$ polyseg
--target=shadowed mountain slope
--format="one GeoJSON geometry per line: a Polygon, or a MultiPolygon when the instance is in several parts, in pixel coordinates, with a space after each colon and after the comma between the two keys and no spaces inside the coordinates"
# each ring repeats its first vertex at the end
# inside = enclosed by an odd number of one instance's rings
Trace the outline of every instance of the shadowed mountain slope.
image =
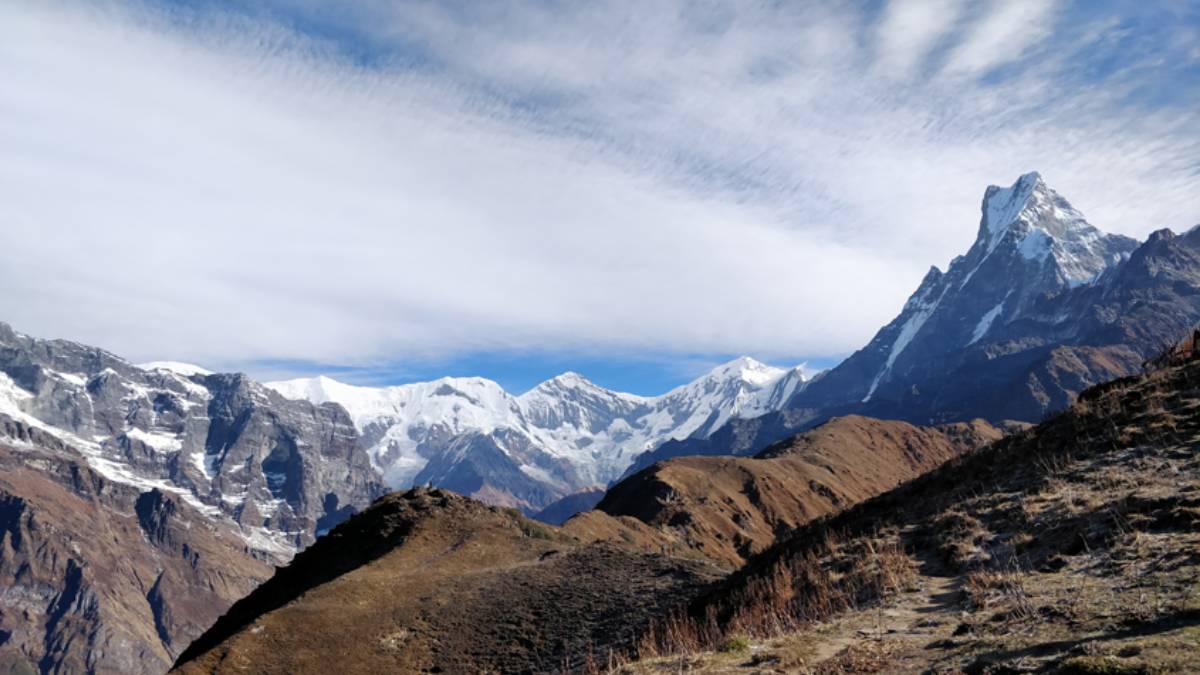
{"type": "Polygon", "coordinates": [[[571,494],[551,504],[533,516],[537,520],[554,525],[561,525],[575,514],[592,509],[598,504],[605,494],[604,489],[596,488],[571,494]]]}

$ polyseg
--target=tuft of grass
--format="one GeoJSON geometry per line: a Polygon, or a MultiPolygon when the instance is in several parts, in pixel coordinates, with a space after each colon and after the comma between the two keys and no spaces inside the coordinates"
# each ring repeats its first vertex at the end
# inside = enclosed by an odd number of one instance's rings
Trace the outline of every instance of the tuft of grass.
{"type": "Polygon", "coordinates": [[[558,539],[553,530],[546,526],[531,520],[523,519],[520,523],[520,528],[523,534],[528,537],[533,538],[552,541],[558,539]]]}
{"type": "Polygon", "coordinates": [[[979,543],[986,538],[988,531],[979,519],[958,509],[950,509],[937,516],[932,523],[937,543],[937,549],[944,562],[955,570],[962,570],[987,562],[990,556],[980,548],[979,543]]]}
{"type": "Polygon", "coordinates": [[[1012,546],[1018,553],[1026,551],[1033,547],[1037,540],[1034,535],[1027,532],[1021,532],[1014,536],[1012,540],[1012,546]]]}
{"type": "Polygon", "coordinates": [[[963,589],[969,605],[977,609],[984,609],[992,607],[1002,607],[1006,612],[1006,616],[1016,619],[1024,619],[1035,615],[1036,611],[1026,590],[1022,573],[1015,570],[975,570],[968,574],[964,580],[963,589]]]}
{"type": "Polygon", "coordinates": [[[736,654],[743,653],[749,650],[750,646],[750,641],[749,637],[743,634],[734,634],[726,637],[719,647],[719,652],[730,654],[736,654]]]}
{"type": "Polygon", "coordinates": [[[1079,656],[1066,659],[1059,664],[1058,668],[1055,672],[1060,675],[1147,675],[1150,671],[1143,665],[1124,662],[1114,656],[1079,656]]]}

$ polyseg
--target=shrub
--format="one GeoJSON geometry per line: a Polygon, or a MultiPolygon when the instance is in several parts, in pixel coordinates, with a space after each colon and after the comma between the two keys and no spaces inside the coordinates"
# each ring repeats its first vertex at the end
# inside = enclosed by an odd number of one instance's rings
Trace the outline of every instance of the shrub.
{"type": "Polygon", "coordinates": [[[726,637],[719,647],[719,651],[726,653],[742,653],[748,650],[750,646],[750,641],[748,636],[741,634],[735,634],[726,637]]]}

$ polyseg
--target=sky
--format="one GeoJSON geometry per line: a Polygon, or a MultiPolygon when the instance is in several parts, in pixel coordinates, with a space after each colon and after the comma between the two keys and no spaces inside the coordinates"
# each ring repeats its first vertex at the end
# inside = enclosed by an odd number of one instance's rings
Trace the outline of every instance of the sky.
{"type": "Polygon", "coordinates": [[[1101,229],[1141,238],[1164,226],[1178,231],[1200,223],[1200,7],[1188,0],[1151,2],[1025,0],[886,2],[426,2],[271,0],[260,2],[117,0],[81,2],[8,0],[0,4],[0,320],[23,332],[99,345],[135,361],[170,359],[274,379],[326,373],[348,382],[386,384],[465,374],[491,377],[515,393],[564,370],[575,370],[605,386],[641,394],[659,393],[737,355],[815,370],[832,366],[894,317],[927,270],[965,252],[976,235],[983,189],[1035,169],[1101,229]]]}

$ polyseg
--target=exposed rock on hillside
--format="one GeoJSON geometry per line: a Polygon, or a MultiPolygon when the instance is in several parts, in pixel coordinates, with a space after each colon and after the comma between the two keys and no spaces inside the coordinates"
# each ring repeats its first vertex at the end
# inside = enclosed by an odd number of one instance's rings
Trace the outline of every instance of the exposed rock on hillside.
{"type": "Polygon", "coordinates": [[[295,550],[369,502],[382,491],[346,412],[337,406],[290,401],[241,375],[220,375],[175,363],[138,367],[100,349],[62,340],[42,340],[23,335],[0,323],[0,598],[0,661],[49,672],[160,672],[232,602],[271,574],[271,564],[285,562],[295,550]]]}

